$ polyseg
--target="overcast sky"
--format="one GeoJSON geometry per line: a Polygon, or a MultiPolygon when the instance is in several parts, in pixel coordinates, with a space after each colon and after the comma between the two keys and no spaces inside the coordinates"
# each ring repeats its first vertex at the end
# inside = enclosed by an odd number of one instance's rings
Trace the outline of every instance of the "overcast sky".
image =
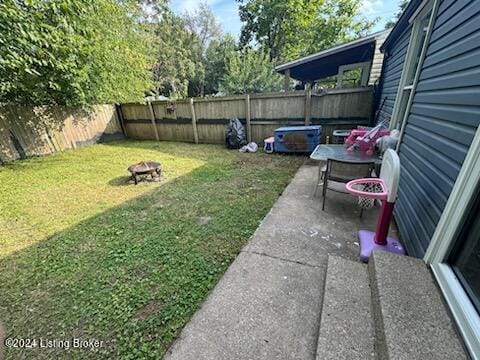
{"type": "MultiPolygon", "coordinates": [[[[225,32],[229,32],[238,37],[240,32],[241,24],[238,14],[238,3],[233,0],[205,0],[207,2],[222,25],[225,32]]],[[[383,29],[386,22],[392,18],[398,7],[400,0],[362,0],[362,14],[370,19],[377,17],[381,18],[380,22],[375,27],[372,32],[378,31],[383,29]]],[[[171,6],[176,13],[181,14],[187,11],[193,11],[198,5],[200,1],[196,0],[171,0],[171,6]]]]}

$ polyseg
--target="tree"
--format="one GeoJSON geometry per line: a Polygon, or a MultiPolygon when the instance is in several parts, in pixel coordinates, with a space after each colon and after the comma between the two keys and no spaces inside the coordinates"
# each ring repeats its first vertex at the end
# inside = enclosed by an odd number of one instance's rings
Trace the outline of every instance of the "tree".
{"type": "Polygon", "coordinates": [[[241,33],[241,45],[246,46],[254,41],[270,49],[270,59],[276,62],[289,60],[310,54],[324,49],[340,42],[344,42],[365,34],[375,23],[359,17],[359,12],[361,0],[237,0],[240,4],[239,8],[241,21],[244,22],[241,33]]]}
{"type": "Polygon", "coordinates": [[[201,2],[196,10],[190,13],[186,12],[183,16],[187,27],[190,32],[198,36],[202,52],[205,53],[210,41],[221,37],[223,33],[220,24],[209,6],[205,2],[201,2]]]}
{"type": "Polygon", "coordinates": [[[138,0],[138,4],[141,11],[141,21],[146,22],[154,23],[158,22],[162,19],[163,15],[169,11],[169,0],[138,0]]]}
{"type": "Polygon", "coordinates": [[[196,10],[192,13],[187,12],[183,15],[183,19],[188,30],[197,40],[197,46],[192,48],[192,56],[194,57],[197,71],[195,72],[195,76],[190,79],[189,86],[189,96],[204,96],[206,83],[207,80],[205,71],[207,67],[209,67],[207,56],[207,49],[209,48],[210,42],[218,40],[223,37],[221,26],[211,9],[205,2],[201,2],[196,10]]]}
{"type": "Polygon", "coordinates": [[[401,0],[400,4],[399,4],[397,12],[396,12],[393,20],[388,21],[385,25],[385,29],[393,28],[401,16],[403,12],[409,3],[409,0],[401,0]]]}
{"type": "Polygon", "coordinates": [[[231,58],[235,56],[236,48],[235,39],[230,35],[228,34],[219,39],[215,39],[210,42],[205,55],[205,94],[214,94],[220,91],[220,84],[227,72],[227,65],[231,58]]]}
{"type": "Polygon", "coordinates": [[[240,46],[248,46],[253,40],[266,47],[270,50],[269,54],[271,59],[277,59],[281,57],[281,53],[285,45],[285,22],[288,21],[289,15],[288,1],[284,0],[236,0],[240,3],[239,10],[240,19],[243,23],[240,38],[240,46]]]}
{"type": "Polygon", "coordinates": [[[227,65],[227,72],[220,84],[220,91],[229,94],[237,94],[254,93],[272,91],[277,91],[281,89],[282,77],[275,73],[273,65],[269,59],[269,53],[263,49],[255,50],[251,48],[247,48],[242,51],[233,53],[228,60],[227,65]]]}
{"type": "Polygon", "coordinates": [[[195,56],[198,51],[194,49],[199,46],[197,37],[188,31],[185,23],[183,19],[172,12],[168,10],[159,22],[151,25],[153,29],[153,37],[156,61],[153,67],[153,76],[156,92],[170,97],[183,97],[187,95],[190,80],[196,76],[203,70],[201,63],[197,60],[195,56]]]}
{"type": "Polygon", "coordinates": [[[151,61],[148,50],[147,38],[139,25],[138,18],[137,3],[129,1],[99,0],[94,2],[89,0],[29,0],[4,0],[0,4],[0,102],[14,102],[26,104],[56,104],[77,105],[140,100],[152,85],[149,69],[151,61]]]}

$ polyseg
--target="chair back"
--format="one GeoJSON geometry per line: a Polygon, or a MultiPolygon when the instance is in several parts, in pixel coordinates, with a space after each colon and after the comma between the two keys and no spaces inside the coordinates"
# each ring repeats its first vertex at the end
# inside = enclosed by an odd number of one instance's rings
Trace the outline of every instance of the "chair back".
{"type": "Polygon", "coordinates": [[[325,175],[328,180],[345,183],[358,178],[372,177],[372,171],[373,171],[375,167],[375,163],[371,161],[363,162],[349,162],[331,159],[327,159],[327,166],[325,175]]]}

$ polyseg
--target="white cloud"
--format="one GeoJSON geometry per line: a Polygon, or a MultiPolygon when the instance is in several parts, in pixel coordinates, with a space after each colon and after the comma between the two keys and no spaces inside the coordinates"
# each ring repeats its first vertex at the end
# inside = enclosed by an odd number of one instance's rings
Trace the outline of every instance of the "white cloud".
{"type": "Polygon", "coordinates": [[[360,6],[360,11],[363,15],[367,16],[371,15],[375,15],[381,12],[383,8],[384,4],[384,0],[362,0],[362,2],[360,6]]]}

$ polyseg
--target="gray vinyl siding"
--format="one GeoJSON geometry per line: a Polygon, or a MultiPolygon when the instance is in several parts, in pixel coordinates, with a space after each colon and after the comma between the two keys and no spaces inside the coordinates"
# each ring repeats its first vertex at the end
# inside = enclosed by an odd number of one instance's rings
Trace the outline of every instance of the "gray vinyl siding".
{"type": "Polygon", "coordinates": [[[392,115],[398,88],[403,68],[411,32],[411,27],[410,27],[404,31],[397,41],[389,51],[388,55],[384,61],[383,70],[383,79],[381,83],[381,94],[379,102],[379,107],[381,107],[379,114],[378,121],[388,120],[389,122],[392,115]]]}
{"type": "Polygon", "coordinates": [[[385,32],[381,34],[376,38],[374,54],[371,67],[369,80],[368,85],[374,85],[377,80],[381,77],[382,67],[383,66],[384,54],[380,50],[380,49],[389,33],[389,32],[385,31],[385,32]]]}
{"type": "Polygon", "coordinates": [[[420,257],[424,255],[447,201],[480,121],[480,1],[443,0],[440,4],[432,35],[429,44],[399,152],[402,167],[398,198],[395,209],[395,218],[403,241],[410,255],[420,257]]]}

